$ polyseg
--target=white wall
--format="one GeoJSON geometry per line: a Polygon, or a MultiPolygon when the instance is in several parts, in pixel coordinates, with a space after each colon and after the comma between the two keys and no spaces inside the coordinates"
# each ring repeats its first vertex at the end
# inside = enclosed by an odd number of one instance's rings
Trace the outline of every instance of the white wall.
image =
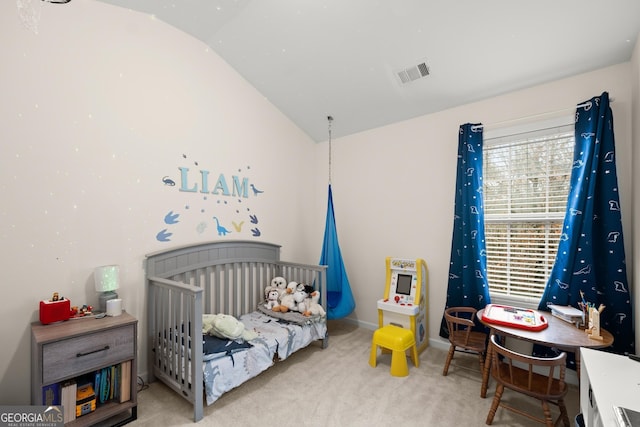
{"type": "MultiPolygon", "coordinates": [[[[629,233],[625,242],[627,259],[633,261],[631,223],[632,216],[631,170],[631,64],[619,65],[505,95],[350,136],[332,141],[332,183],[336,220],[343,258],[357,304],[356,311],[348,318],[364,326],[377,327],[376,301],[383,296],[385,276],[385,257],[424,258],[429,268],[430,290],[430,337],[435,345],[441,342],[438,336],[440,323],[445,303],[453,221],[454,195],[459,124],[483,122],[487,131],[497,127],[524,123],[523,118],[548,118],[555,115],[546,113],[570,114],[575,105],[607,91],[614,100],[612,104],[616,139],[618,176],[623,213],[623,229],[629,233]]],[[[328,144],[324,143],[317,146],[319,163],[326,165],[328,144]]],[[[334,117],[333,129],[340,127],[340,117],[334,117]]],[[[629,274],[633,266],[629,261],[629,274]]]]}
{"type": "MultiPolygon", "coordinates": [[[[145,307],[142,263],[146,253],[182,244],[221,239],[253,239],[248,213],[259,216],[260,240],[282,244],[282,258],[302,262],[318,262],[322,237],[311,238],[305,230],[324,227],[323,218],[300,213],[316,201],[312,141],[206,46],[182,32],[142,14],[92,1],[75,1],[63,6],[33,1],[43,8],[37,35],[21,25],[15,1],[1,1],[0,6],[0,94],[0,229],[2,273],[5,304],[0,312],[0,403],[5,404],[29,404],[30,322],[38,320],[38,302],[56,291],[77,305],[98,303],[92,276],[93,267],[113,263],[122,266],[122,286],[119,292],[127,310],[140,320],[139,329],[144,332],[145,307]],[[255,198],[250,192],[247,198],[179,192],[180,166],[192,168],[194,185],[198,169],[210,170],[212,188],[219,175],[246,177],[264,192],[255,198]],[[217,214],[232,234],[218,237],[212,218],[217,214]],[[167,226],[162,219],[170,210],[180,214],[179,223],[167,226]],[[173,234],[170,242],[159,242],[155,235],[165,227],[173,234]],[[170,175],[179,185],[173,187],[163,185],[162,178],[170,175]],[[239,234],[231,224],[246,221],[239,234]],[[207,224],[202,234],[197,231],[199,223],[207,224]]],[[[140,359],[140,372],[146,372],[146,360],[140,359]]],[[[139,347],[146,345],[140,334],[139,347]]]]}

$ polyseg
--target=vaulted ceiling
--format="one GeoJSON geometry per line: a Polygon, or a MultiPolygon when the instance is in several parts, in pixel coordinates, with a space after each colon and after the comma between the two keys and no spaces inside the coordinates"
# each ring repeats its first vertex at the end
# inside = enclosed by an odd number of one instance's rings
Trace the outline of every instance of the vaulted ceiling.
{"type": "Polygon", "coordinates": [[[151,15],[182,30],[207,44],[315,141],[328,140],[328,116],[333,116],[332,137],[340,137],[603,67],[629,61],[640,31],[640,0],[539,0],[526,2],[509,0],[99,0],[151,15]]]}

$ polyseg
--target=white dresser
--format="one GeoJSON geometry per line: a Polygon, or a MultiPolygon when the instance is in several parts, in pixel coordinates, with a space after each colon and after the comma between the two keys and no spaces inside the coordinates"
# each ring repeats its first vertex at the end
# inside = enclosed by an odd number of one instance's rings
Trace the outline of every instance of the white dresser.
{"type": "Polygon", "coordinates": [[[618,427],[613,411],[613,406],[623,406],[640,412],[640,363],[625,356],[613,354],[593,349],[581,348],[580,406],[586,427],[618,427]]]}

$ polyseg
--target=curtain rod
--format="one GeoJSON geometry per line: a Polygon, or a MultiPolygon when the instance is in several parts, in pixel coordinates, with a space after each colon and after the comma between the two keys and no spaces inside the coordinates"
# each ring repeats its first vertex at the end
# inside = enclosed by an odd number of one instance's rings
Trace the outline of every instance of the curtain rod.
{"type": "MultiPolygon", "coordinates": [[[[579,104],[574,107],[570,107],[558,110],[550,111],[523,117],[487,124],[482,124],[476,125],[471,127],[472,130],[483,129],[489,127],[525,120],[543,116],[552,115],[570,111],[576,109],[580,108],[585,107],[590,104],[591,101],[586,101],[585,103],[579,104]]],[[[609,98],[610,103],[614,102],[614,98],[609,98]]]]}

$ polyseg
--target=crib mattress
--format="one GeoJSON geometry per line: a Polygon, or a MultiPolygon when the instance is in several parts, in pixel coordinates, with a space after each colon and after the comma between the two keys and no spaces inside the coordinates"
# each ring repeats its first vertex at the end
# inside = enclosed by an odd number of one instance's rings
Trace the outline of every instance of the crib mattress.
{"type": "Polygon", "coordinates": [[[251,347],[243,350],[214,357],[209,356],[203,365],[206,401],[209,406],[226,392],[242,384],[272,366],[275,359],[284,360],[296,351],[308,345],[313,341],[325,338],[326,334],[326,322],[315,322],[305,325],[300,325],[286,322],[256,311],[241,316],[239,320],[244,324],[246,329],[252,330],[259,334],[257,338],[250,341],[251,347]]]}

